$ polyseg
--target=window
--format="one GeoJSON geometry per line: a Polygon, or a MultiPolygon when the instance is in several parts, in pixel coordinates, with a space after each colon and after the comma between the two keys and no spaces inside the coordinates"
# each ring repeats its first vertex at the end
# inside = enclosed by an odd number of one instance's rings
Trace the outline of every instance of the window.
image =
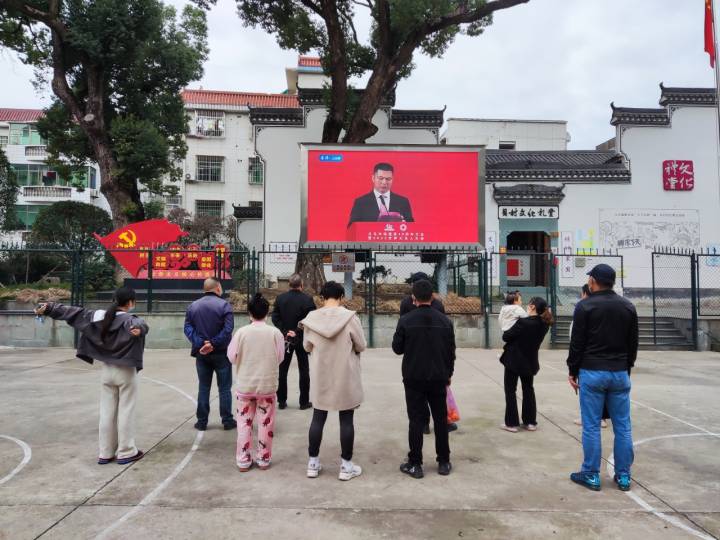
{"type": "Polygon", "coordinates": [[[6,135],[0,135],[0,148],[3,148],[8,145],[9,137],[6,135]]]}
{"type": "Polygon", "coordinates": [[[196,200],[196,215],[201,215],[216,216],[222,218],[224,214],[223,213],[224,201],[220,200],[196,200]]]}
{"type": "Polygon", "coordinates": [[[261,201],[249,201],[249,206],[252,207],[258,207],[262,208],[263,204],[263,202],[261,201]]]}
{"type": "Polygon", "coordinates": [[[41,138],[35,125],[31,124],[10,124],[9,144],[18,145],[45,145],[46,141],[41,138]]]}
{"type": "Polygon", "coordinates": [[[249,184],[258,185],[262,185],[264,181],[264,164],[261,158],[256,156],[254,156],[249,158],[248,172],[249,180],[249,184]]]}
{"type": "Polygon", "coordinates": [[[36,186],[40,185],[53,186],[67,186],[67,181],[59,176],[57,172],[49,170],[48,165],[34,164],[10,164],[16,175],[17,182],[21,186],[36,186]]]}
{"type": "Polygon", "coordinates": [[[47,207],[49,205],[16,205],[17,225],[17,230],[30,230],[35,222],[38,214],[41,210],[47,207]]]}
{"type": "Polygon", "coordinates": [[[204,110],[198,110],[196,113],[196,125],[195,134],[199,136],[210,137],[224,137],[224,111],[204,110]]]}
{"type": "Polygon", "coordinates": [[[515,150],[516,148],[516,142],[514,141],[500,141],[499,144],[499,149],[504,150],[515,150]]]}
{"type": "Polygon", "coordinates": [[[164,198],[165,207],[166,213],[176,208],[180,208],[182,205],[182,195],[166,195],[164,198]]]}
{"type": "Polygon", "coordinates": [[[221,156],[200,156],[199,154],[196,158],[196,181],[207,182],[223,182],[223,166],[224,158],[221,156]]]}

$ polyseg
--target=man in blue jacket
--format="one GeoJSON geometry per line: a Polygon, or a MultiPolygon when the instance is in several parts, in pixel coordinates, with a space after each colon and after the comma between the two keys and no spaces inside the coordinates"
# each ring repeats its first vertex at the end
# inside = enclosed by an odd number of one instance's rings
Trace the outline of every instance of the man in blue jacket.
{"type": "Polygon", "coordinates": [[[194,427],[201,431],[206,430],[210,408],[210,396],[213,374],[216,373],[219,392],[220,413],[225,431],[237,428],[233,417],[231,389],[232,381],[232,371],[231,364],[227,356],[227,348],[231,340],[234,326],[234,319],[230,304],[222,298],[223,291],[220,282],[212,277],[204,281],[204,296],[193,302],[187,310],[184,327],[184,333],[191,343],[191,355],[195,357],[199,383],[197,406],[197,421],[194,427]]]}

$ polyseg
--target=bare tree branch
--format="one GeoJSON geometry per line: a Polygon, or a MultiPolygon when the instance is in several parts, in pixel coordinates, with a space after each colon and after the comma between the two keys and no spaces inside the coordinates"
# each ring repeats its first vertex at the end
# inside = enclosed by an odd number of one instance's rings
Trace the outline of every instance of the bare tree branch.
{"type": "Polygon", "coordinates": [[[354,23],[352,16],[344,11],[340,11],[340,15],[346,23],[351,30],[353,37],[353,41],[359,46],[360,44],[357,32],[354,23]]]}
{"type": "Polygon", "coordinates": [[[315,2],[311,0],[300,0],[300,3],[318,15],[322,17],[323,14],[321,6],[315,2]]]}
{"type": "Polygon", "coordinates": [[[373,11],[374,8],[374,4],[373,6],[372,0],[367,0],[364,2],[360,0],[352,0],[352,4],[353,3],[360,6],[366,7],[373,11]]]}

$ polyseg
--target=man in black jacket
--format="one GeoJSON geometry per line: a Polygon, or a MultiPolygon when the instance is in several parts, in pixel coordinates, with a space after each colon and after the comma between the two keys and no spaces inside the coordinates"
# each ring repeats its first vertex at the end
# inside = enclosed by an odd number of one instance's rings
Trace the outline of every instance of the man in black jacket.
{"type": "Polygon", "coordinates": [[[279,368],[279,380],[277,393],[278,405],[279,409],[285,409],[287,405],[287,376],[294,351],[297,356],[299,375],[299,386],[300,394],[299,403],[301,411],[311,408],[312,404],[309,400],[309,389],[310,383],[308,355],[303,346],[303,338],[302,331],[298,329],[298,323],[306,317],[308,313],[316,308],[312,297],[304,293],[302,279],[298,274],[293,274],[289,281],[290,290],[277,297],[271,317],[273,323],[282,333],[285,337],[286,345],[285,357],[279,368]]]}
{"type": "Polygon", "coordinates": [[[631,482],[630,470],[634,457],[630,416],[630,373],[636,359],[638,347],[638,320],[636,310],[632,303],[614,292],[615,272],[608,264],[598,264],[589,273],[588,285],[592,294],[577,305],[574,315],[569,355],[567,361],[569,372],[568,381],[576,391],[580,389],[580,402],[582,422],[582,439],[584,458],[581,471],[571,474],[571,480],[592,490],[600,490],[601,443],[600,422],[604,403],[608,407],[615,437],[614,453],[615,481],[621,490],[629,491],[631,482]]]}
{"type": "Polygon", "coordinates": [[[417,308],[400,318],[391,346],[396,354],[403,354],[402,372],[409,423],[409,442],[410,450],[407,461],[399,467],[402,472],[419,479],[424,476],[422,466],[423,429],[429,403],[435,429],[435,442],[439,474],[448,475],[451,470],[447,423],[446,386],[450,384],[454,369],[455,355],[455,338],[452,322],[442,313],[431,307],[432,285],[429,281],[421,280],[413,284],[413,295],[417,308]]]}
{"type": "Polygon", "coordinates": [[[356,222],[399,221],[413,222],[414,220],[409,199],[391,191],[393,181],[394,169],[390,163],[377,163],[374,168],[372,177],[373,191],[355,199],[348,222],[348,227],[356,222]]]}

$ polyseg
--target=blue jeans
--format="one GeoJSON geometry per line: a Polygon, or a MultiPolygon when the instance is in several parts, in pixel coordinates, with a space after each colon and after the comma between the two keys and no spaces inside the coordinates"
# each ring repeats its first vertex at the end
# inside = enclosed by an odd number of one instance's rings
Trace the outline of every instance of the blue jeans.
{"type": "Polygon", "coordinates": [[[614,434],[614,458],[616,474],[629,474],[634,458],[630,412],[630,396],[631,382],[627,371],[598,371],[581,369],[579,374],[580,392],[580,405],[582,421],[582,441],[584,457],[581,471],[587,473],[599,473],[602,458],[600,422],[605,403],[611,418],[614,434]]]}
{"type": "Polygon", "coordinates": [[[231,389],[232,383],[232,366],[225,352],[221,353],[212,353],[208,355],[197,355],[196,360],[196,366],[199,382],[197,410],[196,414],[199,423],[207,425],[210,408],[210,392],[214,373],[216,373],[219,392],[219,399],[220,413],[223,425],[232,425],[236,422],[233,417],[231,389]]]}

